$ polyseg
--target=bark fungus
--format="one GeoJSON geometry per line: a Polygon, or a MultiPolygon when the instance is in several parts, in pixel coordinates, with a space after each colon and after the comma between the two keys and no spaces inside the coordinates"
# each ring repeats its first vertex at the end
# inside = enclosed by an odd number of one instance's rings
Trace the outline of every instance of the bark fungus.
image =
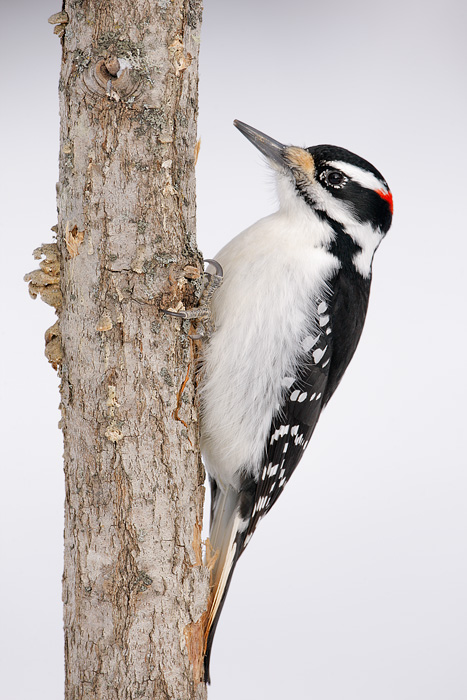
{"type": "Polygon", "coordinates": [[[59,321],[47,333],[50,359],[60,372],[66,494],[65,521],[65,562],[63,583],[67,700],[151,698],[204,699],[207,691],[200,680],[202,664],[202,627],[209,589],[209,570],[202,565],[200,531],[204,493],[204,473],[199,456],[197,418],[193,379],[194,345],[182,331],[180,321],[161,314],[160,308],[193,306],[200,294],[201,259],[195,240],[195,178],[198,59],[201,12],[201,0],[119,1],[70,0],[51,20],[64,48],[59,88],[61,120],[57,242],[38,249],[42,269],[28,275],[31,293],[48,297],[59,313],[59,321]]]}

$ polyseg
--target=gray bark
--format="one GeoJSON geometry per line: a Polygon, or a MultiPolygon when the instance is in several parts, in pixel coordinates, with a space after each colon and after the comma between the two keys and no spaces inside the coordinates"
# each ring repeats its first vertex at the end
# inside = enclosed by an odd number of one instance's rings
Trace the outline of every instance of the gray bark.
{"type": "Polygon", "coordinates": [[[159,309],[194,304],[199,295],[201,263],[195,240],[195,165],[198,64],[201,5],[200,0],[105,0],[71,0],[53,20],[64,47],[59,88],[61,121],[57,243],[59,252],[62,304],[58,311],[62,357],[57,356],[58,329],[48,337],[55,347],[54,363],[60,367],[66,489],[65,519],[64,612],[66,673],[66,699],[206,698],[206,688],[200,680],[203,645],[203,618],[209,590],[209,575],[200,558],[204,471],[200,460],[193,374],[195,359],[193,343],[183,334],[180,321],[163,315],[159,309]]]}

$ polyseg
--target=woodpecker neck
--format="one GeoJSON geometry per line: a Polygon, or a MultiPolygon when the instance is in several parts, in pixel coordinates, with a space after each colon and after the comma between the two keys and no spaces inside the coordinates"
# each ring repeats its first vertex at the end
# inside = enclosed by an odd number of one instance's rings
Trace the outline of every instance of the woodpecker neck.
{"type": "Polygon", "coordinates": [[[363,223],[348,223],[347,226],[330,218],[325,212],[317,210],[317,214],[327,222],[334,232],[334,237],[327,250],[337,257],[343,270],[361,275],[364,279],[371,280],[372,264],[375,252],[384,236],[378,229],[374,229],[369,222],[363,223]]]}
{"type": "Polygon", "coordinates": [[[288,175],[277,173],[277,190],[279,201],[279,210],[278,214],[288,220],[293,228],[305,230],[307,238],[314,247],[324,247],[327,251],[330,247],[335,237],[335,232],[326,217],[322,217],[315,209],[308,204],[304,197],[299,195],[295,184],[288,175]]]}
{"type": "Polygon", "coordinates": [[[308,192],[302,189],[286,175],[278,174],[277,179],[277,186],[281,213],[295,222],[300,223],[306,227],[312,239],[313,245],[323,247],[335,256],[343,269],[357,273],[366,279],[371,279],[371,270],[374,254],[384,236],[380,229],[374,228],[370,222],[361,222],[353,216],[349,208],[334,200],[329,196],[329,201],[317,202],[311,199],[308,192]]]}

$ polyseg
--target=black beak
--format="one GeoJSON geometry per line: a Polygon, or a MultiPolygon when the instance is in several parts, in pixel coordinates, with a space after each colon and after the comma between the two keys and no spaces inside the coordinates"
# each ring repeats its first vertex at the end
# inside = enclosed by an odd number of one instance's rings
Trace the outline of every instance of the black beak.
{"type": "Polygon", "coordinates": [[[281,169],[288,169],[288,165],[284,157],[285,146],[272,138],[248,125],[238,120],[234,120],[234,126],[264,155],[274,164],[281,169]]]}

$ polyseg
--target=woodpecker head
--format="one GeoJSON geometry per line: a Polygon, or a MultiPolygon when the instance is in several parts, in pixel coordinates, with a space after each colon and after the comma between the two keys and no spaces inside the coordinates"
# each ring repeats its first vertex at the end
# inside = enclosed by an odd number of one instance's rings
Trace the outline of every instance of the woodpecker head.
{"type": "Polygon", "coordinates": [[[293,191],[294,199],[305,203],[320,219],[328,221],[336,233],[348,234],[364,254],[354,259],[362,264],[356,266],[364,276],[369,276],[374,252],[391,225],[393,209],[393,199],[387,183],[379,171],[367,161],[346,149],[330,145],[321,145],[304,148],[284,145],[261,132],[235,119],[234,124],[260,151],[278,173],[280,181],[288,182],[288,191],[293,191]]]}

